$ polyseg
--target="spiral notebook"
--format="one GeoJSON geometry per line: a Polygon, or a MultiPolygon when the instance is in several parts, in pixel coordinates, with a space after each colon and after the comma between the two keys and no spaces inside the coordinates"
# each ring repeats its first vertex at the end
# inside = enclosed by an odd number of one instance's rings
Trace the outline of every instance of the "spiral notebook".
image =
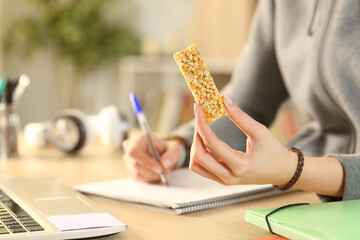
{"type": "Polygon", "coordinates": [[[169,184],[169,188],[161,184],[149,184],[129,179],[124,179],[79,185],[75,185],[75,189],[84,193],[100,196],[124,202],[133,205],[173,214],[181,214],[225,206],[248,201],[267,197],[272,195],[281,194],[282,192],[275,190],[272,185],[246,185],[224,186],[203,177],[187,169],[180,169],[172,172],[168,178],[169,184]]]}

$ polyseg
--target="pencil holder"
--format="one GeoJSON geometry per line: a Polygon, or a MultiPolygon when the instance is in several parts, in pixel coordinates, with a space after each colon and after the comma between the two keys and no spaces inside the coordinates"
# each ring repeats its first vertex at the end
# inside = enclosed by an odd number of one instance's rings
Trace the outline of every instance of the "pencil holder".
{"type": "Polygon", "coordinates": [[[20,121],[16,105],[10,104],[0,104],[0,158],[5,159],[19,156],[18,155],[18,140],[20,129],[20,121]]]}

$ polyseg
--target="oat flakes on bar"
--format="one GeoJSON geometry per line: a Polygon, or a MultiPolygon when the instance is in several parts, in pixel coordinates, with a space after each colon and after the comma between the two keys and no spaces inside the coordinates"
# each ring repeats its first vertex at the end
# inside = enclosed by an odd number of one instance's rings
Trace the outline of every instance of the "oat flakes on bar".
{"type": "Polygon", "coordinates": [[[204,112],[206,119],[208,123],[212,122],[223,116],[227,116],[227,112],[223,103],[222,97],[221,97],[217,88],[216,87],[212,77],[206,67],[195,45],[191,45],[191,46],[174,54],[174,58],[182,73],[194,97],[196,103],[200,105],[204,112]]]}

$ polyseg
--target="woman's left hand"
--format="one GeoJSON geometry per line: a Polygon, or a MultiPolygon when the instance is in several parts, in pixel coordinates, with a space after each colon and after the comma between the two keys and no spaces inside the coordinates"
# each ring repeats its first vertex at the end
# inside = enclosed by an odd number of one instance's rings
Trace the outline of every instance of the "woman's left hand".
{"type": "Polygon", "coordinates": [[[247,141],[246,152],[234,150],[222,141],[218,139],[206,122],[204,114],[199,105],[194,104],[195,120],[195,128],[193,144],[191,149],[190,168],[192,171],[225,185],[246,184],[265,184],[284,185],[290,180],[297,166],[297,154],[287,150],[269,130],[263,125],[253,119],[239,108],[233,104],[229,97],[225,95],[224,102],[229,118],[247,135],[247,141]]]}

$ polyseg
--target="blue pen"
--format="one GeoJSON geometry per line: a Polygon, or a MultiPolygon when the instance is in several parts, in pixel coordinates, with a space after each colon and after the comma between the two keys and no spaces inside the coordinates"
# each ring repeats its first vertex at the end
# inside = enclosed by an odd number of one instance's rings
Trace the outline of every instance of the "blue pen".
{"type": "MultiPolygon", "coordinates": [[[[134,112],[142,129],[143,132],[146,133],[147,138],[152,152],[153,157],[160,163],[160,157],[158,152],[156,149],[151,137],[150,130],[147,120],[141,106],[134,93],[130,93],[129,96],[134,112]]],[[[165,186],[168,186],[168,182],[163,172],[162,172],[160,176],[161,180],[165,186]]]]}

